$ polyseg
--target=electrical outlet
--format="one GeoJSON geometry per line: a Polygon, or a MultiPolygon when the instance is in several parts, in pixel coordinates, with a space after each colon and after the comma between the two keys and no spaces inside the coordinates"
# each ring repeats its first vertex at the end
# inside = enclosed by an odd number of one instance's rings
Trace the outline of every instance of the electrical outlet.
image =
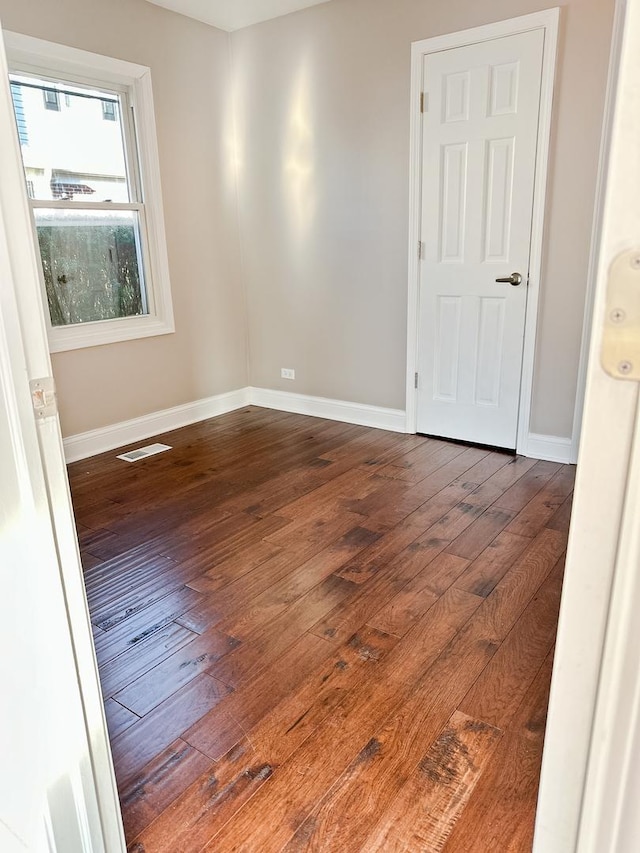
{"type": "Polygon", "coordinates": [[[281,378],[291,380],[295,380],[295,370],[288,368],[281,368],[281,378]]]}

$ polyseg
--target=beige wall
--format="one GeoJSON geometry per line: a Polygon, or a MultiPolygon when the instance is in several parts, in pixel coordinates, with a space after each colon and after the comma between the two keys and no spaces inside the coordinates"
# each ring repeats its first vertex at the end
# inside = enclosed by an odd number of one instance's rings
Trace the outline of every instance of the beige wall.
{"type": "MultiPolygon", "coordinates": [[[[232,53],[238,109],[241,217],[244,273],[248,299],[251,377],[253,385],[404,409],[407,264],[410,42],[530,12],[552,5],[544,0],[336,0],[233,34],[232,53]],[[296,368],[296,382],[279,379],[282,366],[296,368]]],[[[532,421],[533,432],[570,437],[572,427],[597,164],[614,0],[560,0],[562,16],[552,147],[546,242],[532,421]]]]}
{"type": "MultiPolygon", "coordinates": [[[[0,0],[0,17],[5,28],[151,66],[153,75],[168,245],[177,332],[172,335],[59,354],[53,357],[66,436],[248,384],[402,409],[405,404],[410,42],[547,7],[545,0],[337,0],[241,31],[231,36],[140,0],[0,0]],[[280,380],[280,367],[295,367],[296,382],[280,380]],[[241,244],[239,240],[234,169],[238,168],[241,244]],[[238,133],[233,134],[233,103],[238,133]]],[[[560,437],[571,435],[600,132],[614,0],[566,0],[562,10],[543,280],[531,430],[560,437]]]]}
{"type": "Polygon", "coordinates": [[[57,354],[53,358],[64,435],[70,435],[247,385],[245,310],[240,275],[235,184],[230,164],[232,127],[229,76],[229,37],[223,32],[139,0],[0,0],[0,17],[4,28],[152,67],[170,271],[176,324],[175,334],[57,354]]]}

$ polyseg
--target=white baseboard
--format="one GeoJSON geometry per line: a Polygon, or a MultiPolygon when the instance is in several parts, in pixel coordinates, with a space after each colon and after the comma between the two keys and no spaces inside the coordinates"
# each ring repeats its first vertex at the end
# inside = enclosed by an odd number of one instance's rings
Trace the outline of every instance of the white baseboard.
{"type": "Polygon", "coordinates": [[[566,464],[574,464],[576,461],[576,455],[572,439],[560,437],[529,433],[526,448],[524,455],[530,458],[538,459],[566,464]]]}
{"type": "Polygon", "coordinates": [[[406,432],[406,414],[404,410],[400,410],[342,401],[338,400],[254,387],[249,389],[251,403],[257,406],[364,426],[402,433],[406,432]]]}
{"type": "Polygon", "coordinates": [[[398,432],[404,432],[406,419],[404,411],[258,388],[245,387],[237,390],[157,412],[69,437],[64,439],[65,457],[68,462],[73,462],[130,444],[250,405],[318,417],[398,432]]]}
{"type": "Polygon", "coordinates": [[[175,407],[65,438],[63,443],[67,462],[73,462],[149,438],[181,427],[236,410],[249,404],[249,388],[243,388],[175,407]]]}
{"type": "MultiPolygon", "coordinates": [[[[400,410],[254,387],[247,387],[225,393],[69,437],[64,439],[66,462],[73,462],[130,444],[250,405],[402,433],[406,432],[406,412],[400,410]]],[[[576,453],[571,439],[530,433],[524,455],[533,458],[562,463],[574,463],[576,453]]]]}

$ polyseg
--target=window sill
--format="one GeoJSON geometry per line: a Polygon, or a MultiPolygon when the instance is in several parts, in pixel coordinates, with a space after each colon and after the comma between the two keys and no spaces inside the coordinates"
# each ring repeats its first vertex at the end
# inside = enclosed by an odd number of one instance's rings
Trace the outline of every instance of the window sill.
{"type": "Polygon", "coordinates": [[[137,318],[128,318],[117,320],[109,320],[48,329],[49,348],[52,353],[92,347],[149,337],[175,333],[175,327],[173,321],[162,320],[157,317],[146,316],[137,318]]]}

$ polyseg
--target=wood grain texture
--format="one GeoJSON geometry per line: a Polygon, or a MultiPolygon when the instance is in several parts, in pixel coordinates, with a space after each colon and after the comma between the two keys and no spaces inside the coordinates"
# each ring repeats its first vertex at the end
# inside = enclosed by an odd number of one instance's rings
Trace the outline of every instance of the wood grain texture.
{"type": "Polygon", "coordinates": [[[259,675],[228,694],[223,701],[188,728],[183,729],[183,738],[216,761],[242,739],[248,730],[275,707],[288,694],[296,689],[304,679],[307,672],[329,657],[333,648],[325,641],[306,632],[274,662],[262,670],[259,675]]]}
{"type": "Polygon", "coordinates": [[[69,467],[93,628],[129,849],[141,853],[314,850],[360,853],[365,850],[527,850],[532,830],[548,683],[545,679],[555,635],[574,469],[462,445],[249,407],[157,438],[173,446],[170,452],[127,466],[110,453],[69,467]]]}
{"type": "Polygon", "coordinates": [[[111,740],[115,739],[119,734],[128,728],[139,719],[137,715],[125,708],[112,698],[110,698],[105,701],[104,705],[107,724],[109,735],[111,740]]]}
{"type": "Polygon", "coordinates": [[[202,717],[216,705],[228,694],[230,688],[206,674],[202,674],[179,690],[152,711],[129,727],[112,741],[112,750],[117,779],[121,784],[125,784],[146,764],[161,752],[194,722],[202,717]]]}
{"type": "Polygon", "coordinates": [[[202,672],[210,671],[216,661],[240,645],[239,641],[214,629],[193,639],[161,662],[114,695],[118,702],[138,715],[142,717],[202,672]]]}
{"type": "Polygon", "coordinates": [[[531,542],[529,538],[514,535],[503,531],[497,536],[460,576],[455,582],[457,587],[478,595],[485,597],[490,594],[497,584],[507,573],[531,542]]]}
{"type": "Polygon", "coordinates": [[[137,678],[144,678],[150,670],[178,649],[189,644],[196,635],[175,622],[171,622],[152,634],[143,641],[113,659],[99,665],[101,683],[103,691],[106,695],[115,696],[137,678]]]}
{"type": "Polygon", "coordinates": [[[121,786],[119,793],[126,835],[130,838],[136,837],[156,818],[190,785],[206,771],[213,767],[213,761],[179,739],[156,756],[139,772],[132,777],[127,785],[121,786]]]}
{"type": "Polygon", "coordinates": [[[166,853],[179,849],[185,853],[195,852],[212,839],[254,793],[266,783],[278,766],[287,761],[345,699],[369,680],[395,642],[394,638],[372,629],[366,629],[353,637],[329,659],[310,673],[301,684],[252,727],[243,739],[216,763],[212,771],[204,774],[181,795],[165,813],[136,840],[141,848],[166,853]]]}
{"type": "Polygon", "coordinates": [[[420,762],[417,768],[402,787],[376,828],[363,843],[362,849],[374,853],[440,853],[458,818],[462,813],[494,750],[502,735],[501,731],[456,710],[443,731],[420,762]]]}
{"type": "Polygon", "coordinates": [[[506,728],[533,680],[553,645],[554,627],[557,623],[564,566],[559,562],[529,604],[503,642],[493,658],[459,706],[462,711],[502,729],[506,728]]]}
{"type": "Polygon", "coordinates": [[[534,822],[553,654],[548,656],[521,704],[507,732],[504,736],[444,847],[444,853],[458,853],[463,850],[469,853],[485,853],[491,849],[516,853],[532,850],[534,822]]]}
{"type": "MultiPolygon", "coordinates": [[[[368,746],[376,731],[410,694],[417,679],[424,678],[431,662],[478,605],[478,599],[454,590],[440,602],[429,613],[429,630],[421,630],[419,647],[409,656],[406,637],[387,655],[379,671],[379,678],[366,684],[360,691],[351,693],[317,729],[313,739],[304,742],[295,755],[295,760],[285,762],[270,779],[269,785],[260,789],[233,820],[204,849],[278,850],[311,814],[316,803],[348,769],[363,751],[366,756],[371,755],[368,746]],[[268,836],[260,822],[260,814],[270,814],[271,822],[268,836]],[[316,755],[323,755],[322,763],[315,760],[316,755]]],[[[354,818],[366,819],[361,796],[357,796],[358,804],[342,817],[340,844],[347,834],[357,840],[354,818]]]]}

